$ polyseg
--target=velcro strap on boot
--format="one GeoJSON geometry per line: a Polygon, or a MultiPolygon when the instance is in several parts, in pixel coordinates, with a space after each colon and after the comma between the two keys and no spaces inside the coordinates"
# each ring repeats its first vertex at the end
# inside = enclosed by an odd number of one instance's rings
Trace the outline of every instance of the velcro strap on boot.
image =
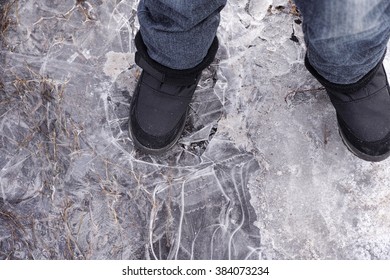
{"type": "Polygon", "coordinates": [[[209,66],[215,57],[219,45],[217,37],[215,37],[210,47],[206,56],[201,63],[194,67],[189,69],[180,70],[174,69],[169,68],[157,62],[150,57],[147,52],[147,48],[143,41],[140,31],[135,35],[135,43],[137,50],[135,57],[135,63],[139,66],[145,71],[163,83],[171,84],[181,86],[187,86],[196,83],[198,78],[202,71],[204,69],[209,66]]]}
{"type": "Polygon", "coordinates": [[[336,84],[331,82],[327,80],[317,72],[317,70],[310,64],[309,59],[307,54],[306,54],[304,63],[307,69],[325,88],[329,90],[338,91],[346,93],[353,93],[359,90],[364,87],[369,83],[381,66],[385,56],[384,54],[383,56],[378,64],[363,77],[358,81],[354,83],[345,85],[343,84],[336,84]]]}
{"type": "Polygon", "coordinates": [[[158,70],[148,63],[143,57],[140,52],[136,52],[135,56],[135,60],[136,64],[149,74],[158,80],[163,83],[172,84],[180,86],[192,85],[192,84],[196,83],[198,74],[200,73],[194,73],[190,75],[186,75],[183,73],[182,75],[178,74],[174,75],[167,73],[162,72],[158,70]]]}

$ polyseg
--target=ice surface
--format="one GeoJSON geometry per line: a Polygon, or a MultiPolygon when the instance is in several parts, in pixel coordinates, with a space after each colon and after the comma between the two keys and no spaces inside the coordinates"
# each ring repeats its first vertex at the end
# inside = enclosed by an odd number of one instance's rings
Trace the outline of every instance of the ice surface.
{"type": "MultiPolygon", "coordinates": [[[[135,0],[100,1],[19,0],[2,2],[3,9],[1,21],[0,170],[0,259],[299,259],[390,259],[390,162],[370,163],[361,161],[348,152],[338,136],[335,113],[324,91],[303,66],[304,48],[302,32],[294,8],[289,1],[272,0],[252,1],[231,0],[223,11],[219,35],[221,46],[215,62],[205,71],[191,107],[190,117],[183,136],[173,150],[161,157],[143,155],[135,150],[127,132],[127,121],[131,97],[140,70],[134,63],[134,36],[138,29],[135,0]]],[[[385,60],[386,67],[390,66],[390,55],[385,60]]]]}

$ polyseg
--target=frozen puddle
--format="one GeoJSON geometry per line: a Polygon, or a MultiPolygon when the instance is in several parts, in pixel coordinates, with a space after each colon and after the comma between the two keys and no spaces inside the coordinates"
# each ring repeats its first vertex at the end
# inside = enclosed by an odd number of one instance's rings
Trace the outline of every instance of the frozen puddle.
{"type": "Polygon", "coordinates": [[[140,70],[135,64],[133,39],[138,29],[136,14],[137,2],[132,0],[114,1],[44,1],[18,0],[3,3],[1,66],[0,129],[0,259],[231,259],[390,259],[390,190],[388,161],[377,164],[363,162],[350,155],[339,138],[333,109],[322,88],[306,71],[302,62],[305,51],[299,22],[290,1],[231,1],[223,11],[219,35],[221,46],[215,62],[205,71],[191,106],[190,116],[183,136],[173,150],[161,157],[148,156],[135,151],[128,133],[129,104],[140,70]]]}

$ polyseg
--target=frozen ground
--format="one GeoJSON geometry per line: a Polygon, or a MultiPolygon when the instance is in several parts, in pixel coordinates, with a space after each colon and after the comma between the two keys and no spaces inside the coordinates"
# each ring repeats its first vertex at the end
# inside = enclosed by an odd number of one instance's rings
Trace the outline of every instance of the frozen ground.
{"type": "MultiPolygon", "coordinates": [[[[133,39],[138,27],[135,0],[82,1],[38,0],[1,1],[3,9],[0,25],[2,45],[0,63],[0,259],[285,259],[390,259],[390,162],[374,163],[363,162],[350,154],[343,145],[338,134],[334,111],[324,91],[305,69],[302,61],[305,53],[299,21],[294,9],[287,0],[231,1],[223,11],[219,34],[221,46],[215,63],[205,72],[193,102],[190,118],[183,137],[173,150],[163,157],[152,157],[136,152],[126,130],[129,104],[139,70],[134,64],[134,50],[133,39]]],[[[390,55],[386,59],[386,67],[390,66],[390,55]]]]}

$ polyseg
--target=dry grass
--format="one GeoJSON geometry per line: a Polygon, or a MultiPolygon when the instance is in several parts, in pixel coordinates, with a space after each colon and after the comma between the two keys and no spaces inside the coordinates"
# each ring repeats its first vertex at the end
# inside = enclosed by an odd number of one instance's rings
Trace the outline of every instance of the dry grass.
{"type": "Polygon", "coordinates": [[[5,45],[6,47],[7,43],[6,35],[9,30],[11,26],[15,24],[15,22],[10,16],[12,12],[13,8],[17,7],[18,0],[13,0],[15,1],[11,1],[4,5],[3,6],[0,11],[0,42],[1,40],[3,46],[5,45]]]}
{"type": "Polygon", "coordinates": [[[295,17],[299,17],[301,16],[300,12],[297,7],[293,1],[294,0],[288,0],[285,5],[281,5],[275,6],[271,5],[269,6],[267,11],[269,15],[280,13],[284,13],[293,15],[295,17]]]}
{"type": "Polygon", "coordinates": [[[7,231],[11,236],[0,242],[0,259],[17,259],[18,257],[14,255],[21,247],[25,247],[25,252],[27,252],[27,258],[32,259],[33,257],[31,253],[33,246],[26,238],[27,233],[26,226],[31,219],[27,217],[20,217],[16,214],[0,199],[0,225],[6,225],[7,231]]]}

